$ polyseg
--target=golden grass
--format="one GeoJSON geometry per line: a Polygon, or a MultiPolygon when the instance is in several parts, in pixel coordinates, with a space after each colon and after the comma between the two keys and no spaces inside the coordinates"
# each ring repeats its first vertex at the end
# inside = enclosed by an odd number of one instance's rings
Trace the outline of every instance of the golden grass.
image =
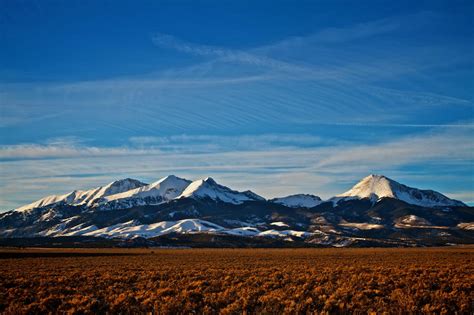
{"type": "Polygon", "coordinates": [[[6,313],[62,312],[67,313],[136,313],[153,312],[157,314],[197,313],[212,314],[267,313],[378,313],[473,313],[474,287],[474,248],[401,249],[153,249],[48,249],[0,250],[0,311],[6,313]]]}

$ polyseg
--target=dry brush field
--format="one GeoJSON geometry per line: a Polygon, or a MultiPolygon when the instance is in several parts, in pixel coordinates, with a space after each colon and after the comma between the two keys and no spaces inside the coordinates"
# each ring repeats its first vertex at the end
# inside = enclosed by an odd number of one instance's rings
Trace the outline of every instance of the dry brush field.
{"type": "Polygon", "coordinates": [[[468,314],[473,312],[474,287],[474,248],[469,248],[426,249],[206,249],[156,249],[84,250],[48,249],[0,250],[0,313],[136,313],[175,314],[179,313],[220,314],[263,313],[269,314],[334,313],[450,313],[468,314]]]}

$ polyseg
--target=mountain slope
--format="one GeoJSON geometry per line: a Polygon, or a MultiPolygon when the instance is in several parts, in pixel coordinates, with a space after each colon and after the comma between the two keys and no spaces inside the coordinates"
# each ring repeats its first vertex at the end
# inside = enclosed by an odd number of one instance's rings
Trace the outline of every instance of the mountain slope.
{"type": "Polygon", "coordinates": [[[107,196],[98,200],[99,208],[103,210],[106,209],[120,209],[129,208],[134,206],[155,205],[171,200],[179,196],[189,185],[191,181],[171,175],[169,175],[151,184],[116,194],[107,196]]]}
{"type": "Polygon", "coordinates": [[[84,191],[78,190],[62,195],[51,195],[27,205],[17,208],[16,211],[27,211],[33,209],[52,205],[61,202],[71,205],[81,205],[92,206],[96,200],[112,195],[140,187],[145,186],[146,184],[134,179],[127,178],[125,179],[119,180],[112,182],[107,185],[84,191]]]}
{"type": "Polygon", "coordinates": [[[348,191],[333,198],[332,200],[336,202],[340,200],[355,199],[370,199],[373,203],[383,198],[391,198],[398,199],[410,204],[427,207],[452,206],[466,206],[465,204],[459,201],[451,199],[437,192],[430,190],[421,190],[404,185],[397,182],[382,175],[373,175],[373,174],[364,178],[348,191]]]}
{"type": "Polygon", "coordinates": [[[183,192],[178,198],[209,198],[213,200],[219,200],[226,203],[240,204],[246,201],[262,201],[266,199],[250,191],[239,192],[218,184],[212,178],[208,177],[208,178],[202,180],[198,180],[191,183],[183,192]]]}

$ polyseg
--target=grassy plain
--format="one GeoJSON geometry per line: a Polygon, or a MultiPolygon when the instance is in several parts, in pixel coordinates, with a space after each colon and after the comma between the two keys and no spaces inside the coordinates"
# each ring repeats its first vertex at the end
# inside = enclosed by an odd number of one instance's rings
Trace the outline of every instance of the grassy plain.
{"type": "Polygon", "coordinates": [[[459,248],[387,249],[144,249],[0,249],[0,313],[17,313],[59,312],[68,313],[133,313],[152,312],[156,314],[201,313],[210,314],[270,313],[274,314],[335,313],[431,313],[468,314],[473,312],[474,290],[474,247],[459,248]]]}

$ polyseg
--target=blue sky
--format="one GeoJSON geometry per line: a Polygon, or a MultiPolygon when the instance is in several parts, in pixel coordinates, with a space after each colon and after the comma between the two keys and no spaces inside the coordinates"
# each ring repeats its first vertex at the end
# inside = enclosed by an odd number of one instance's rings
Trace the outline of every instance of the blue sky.
{"type": "Polygon", "coordinates": [[[32,1],[0,1],[0,209],[7,210],[47,195],[94,187],[122,177],[132,177],[150,182],[169,174],[195,179],[208,176],[235,189],[251,189],[264,196],[271,197],[299,192],[317,194],[324,198],[345,191],[359,179],[371,173],[381,173],[410,186],[434,189],[469,203],[474,204],[474,57],[474,3],[468,1],[201,1],[32,1]]]}

